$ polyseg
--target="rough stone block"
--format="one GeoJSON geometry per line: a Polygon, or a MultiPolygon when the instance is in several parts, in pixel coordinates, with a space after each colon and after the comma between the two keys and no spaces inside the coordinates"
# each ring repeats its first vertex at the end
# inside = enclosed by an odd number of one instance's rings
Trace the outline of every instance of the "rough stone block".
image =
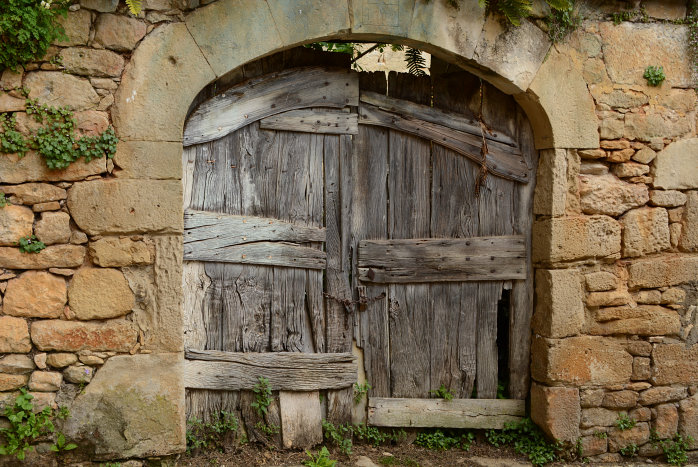
{"type": "Polygon", "coordinates": [[[638,399],[638,393],[634,391],[623,390],[621,391],[617,391],[606,393],[603,400],[602,405],[603,407],[611,409],[628,409],[633,408],[636,406],[638,399]]]}
{"type": "Polygon", "coordinates": [[[67,287],[64,279],[44,271],[28,271],[9,281],[5,293],[3,311],[6,315],[37,318],[59,318],[67,301],[67,287]]]}
{"type": "Polygon", "coordinates": [[[89,444],[98,459],[119,459],[150,456],[156,453],[161,456],[185,451],[185,413],[184,388],[182,376],[182,358],[180,354],[148,354],[150,355],[116,356],[109,359],[74,403],[71,417],[67,420],[64,430],[67,437],[89,444]],[[100,436],[94,436],[95,430],[99,430],[100,436]]]}
{"type": "Polygon", "coordinates": [[[99,102],[99,97],[90,84],[88,80],[80,78],[66,73],[58,72],[48,72],[42,71],[36,72],[28,73],[25,79],[25,87],[30,88],[29,98],[38,100],[41,104],[45,104],[60,107],[65,106],[69,106],[75,111],[85,110],[96,107],[99,102]]]}
{"type": "Polygon", "coordinates": [[[656,208],[642,207],[644,208],[634,209],[626,213],[620,220],[623,230],[623,250],[622,252],[624,257],[633,257],[642,256],[664,250],[670,248],[670,240],[668,216],[666,209],[662,208],[656,208]]]}
{"type": "Polygon", "coordinates": [[[118,178],[176,179],[182,179],[182,144],[177,142],[124,141],[118,143],[114,162],[119,169],[113,173],[118,178]]]}
{"type": "Polygon", "coordinates": [[[71,181],[80,180],[93,175],[101,174],[106,172],[106,159],[102,158],[94,159],[88,163],[81,161],[71,164],[68,168],[60,170],[52,170],[47,167],[42,157],[34,151],[29,151],[23,158],[19,158],[16,154],[3,155],[0,159],[0,183],[23,183],[29,181],[71,181]]]}
{"type": "Polygon", "coordinates": [[[39,350],[48,351],[52,350],[72,352],[82,350],[127,352],[136,344],[137,332],[132,323],[124,320],[112,320],[100,322],[85,322],[54,320],[43,320],[32,323],[32,341],[39,350]]]}
{"type": "MultiPolygon", "coordinates": [[[[695,252],[698,251],[698,191],[688,191],[687,201],[684,209],[683,218],[683,225],[679,242],[679,248],[683,251],[695,252]]],[[[696,157],[696,161],[698,162],[698,157],[696,157]]]]}
{"type": "Polygon", "coordinates": [[[25,355],[15,354],[9,354],[0,359],[0,373],[11,374],[28,374],[34,369],[35,365],[31,358],[25,355]]]}
{"type": "Polygon", "coordinates": [[[87,366],[74,365],[70,366],[63,371],[63,375],[67,381],[76,384],[84,384],[88,383],[92,380],[94,375],[94,371],[91,367],[87,366]]]}
{"type": "Polygon", "coordinates": [[[614,426],[619,414],[616,411],[603,408],[587,408],[582,410],[580,424],[582,428],[598,427],[596,426],[607,427],[614,426]]]}
{"type": "Polygon", "coordinates": [[[1,186],[0,190],[7,195],[12,195],[16,203],[33,205],[37,204],[63,200],[67,198],[67,194],[66,190],[51,184],[41,183],[27,183],[22,185],[10,186],[1,186]]]}
{"type": "Polygon", "coordinates": [[[586,287],[591,292],[609,291],[610,290],[616,289],[619,280],[617,276],[609,272],[603,271],[591,273],[585,275],[586,287]]]}
{"type": "Polygon", "coordinates": [[[580,391],[580,403],[582,408],[599,407],[602,403],[605,392],[603,389],[587,389],[580,391]]]}
{"type": "Polygon", "coordinates": [[[76,318],[82,320],[115,318],[129,313],[135,304],[134,296],[122,272],[115,269],[89,268],[81,268],[73,277],[68,290],[69,305],[76,318]]]}
{"type": "Polygon", "coordinates": [[[622,449],[632,444],[641,445],[649,441],[650,433],[649,423],[644,422],[637,423],[632,429],[622,430],[618,428],[612,428],[608,430],[609,452],[618,452],[622,449]]]}
{"type": "Polygon", "coordinates": [[[38,253],[21,253],[17,247],[0,247],[0,267],[11,269],[37,269],[60,268],[72,268],[80,266],[84,261],[86,251],[84,247],[73,245],[53,245],[46,248],[38,253]]]}
{"type": "Polygon", "coordinates": [[[649,342],[645,341],[636,340],[627,342],[625,346],[626,350],[633,356],[639,356],[650,357],[652,350],[652,346],[649,342]]]}
{"type": "Polygon", "coordinates": [[[645,185],[625,182],[610,174],[597,176],[591,175],[580,175],[579,180],[580,199],[582,211],[587,214],[603,214],[613,216],[618,216],[631,209],[646,204],[649,199],[648,189],[645,185]]]}
{"type": "Polygon", "coordinates": [[[643,405],[649,406],[669,402],[677,401],[686,397],[687,393],[685,387],[656,386],[641,392],[640,395],[639,403],[643,405]]]}
{"type": "Polygon", "coordinates": [[[7,205],[0,209],[0,245],[14,246],[18,244],[19,240],[23,237],[32,235],[34,215],[31,209],[23,206],[7,205]]]}
{"type": "Polygon", "coordinates": [[[54,392],[59,390],[63,379],[62,374],[58,372],[38,371],[33,372],[29,381],[29,388],[31,391],[44,392],[54,392]]]}
{"type": "Polygon", "coordinates": [[[635,357],[633,360],[633,368],[631,380],[636,381],[648,380],[651,377],[650,359],[645,357],[635,357]]]}
{"type": "Polygon", "coordinates": [[[546,270],[538,269],[536,273],[536,307],[533,319],[533,328],[535,332],[545,337],[558,338],[578,334],[581,330],[584,323],[584,309],[581,285],[581,276],[577,270],[546,270]]]}
{"type": "Polygon", "coordinates": [[[124,67],[124,59],[118,54],[107,50],[86,48],[78,47],[62,49],[60,53],[61,62],[67,71],[73,74],[94,77],[120,77],[124,67]]]}
{"type": "Polygon", "coordinates": [[[650,201],[652,205],[669,208],[682,206],[687,202],[687,195],[679,191],[673,190],[650,190],[650,201]]]}
{"type": "Polygon", "coordinates": [[[567,187],[567,172],[568,166],[567,155],[567,151],[563,149],[547,149],[541,151],[538,165],[533,209],[535,214],[557,217],[564,215],[566,207],[567,187]]]}
{"type": "Polygon", "coordinates": [[[607,452],[608,446],[608,442],[607,438],[601,438],[597,436],[585,436],[581,438],[581,451],[580,455],[583,457],[587,457],[602,454],[607,452]]]}
{"type": "Polygon", "coordinates": [[[63,212],[46,212],[41,214],[40,218],[35,225],[35,233],[38,239],[47,245],[63,243],[68,243],[71,237],[70,220],[70,214],[63,212]]]}
{"type": "Polygon", "coordinates": [[[116,11],[119,1],[117,0],[80,0],[81,7],[100,12],[111,12],[116,11]]]}
{"type": "Polygon", "coordinates": [[[696,170],[696,166],[698,159],[698,138],[691,138],[675,142],[665,147],[657,156],[654,162],[654,187],[665,189],[694,189],[698,188],[698,170],[696,170]]]}
{"type": "Polygon", "coordinates": [[[575,388],[551,387],[542,386],[534,383],[531,389],[531,419],[549,436],[557,440],[575,442],[579,437],[579,427],[581,414],[579,390],[575,388]]]}
{"type": "Polygon", "coordinates": [[[654,160],[656,156],[656,152],[650,148],[645,147],[639,150],[632,156],[632,160],[644,164],[649,164],[654,160]]]}
{"type": "Polygon", "coordinates": [[[51,353],[47,355],[46,360],[47,365],[56,368],[63,368],[76,363],[78,359],[76,355],[71,353],[51,353]]]}
{"type": "Polygon", "coordinates": [[[593,335],[613,335],[624,334],[645,336],[678,335],[681,329],[680,317],[676,311],[662,307],[647,305],[634,307],[621,307],[605,308],[597,310],[596,315],[597,322],[590,325],[588,332],[593,335]]]}
{"type": "Polygon", "coordinates": [[[698,258],[696,257],[673,255],[667,255],[649,259],[645,259],[633,261],[628,267],[629,277],[629,287],[634,288],[652,288],[672,286],[688,282],[695,281],[698,276],[698,258]]]}
{"type": "Polygon", "coordinates": [[[696,449],[698,446],[698,393],[689,398],[681,401],[679,404],[679,433],[684,436],[691,436],[694,440],[691,444],[691,449],[696,449]]]}
{"type": "Polygon", "coordinates": [[[613,170],[613,174],[620,178],[636,177],[648,174],[650,170],[649,166],[647,165],[634,162],[627,162],[623,163],[614,165],[613,170]]]}
{"type": "Polygon", "coordinates": [[[10,316],[0,316],[0,353],[28,353],[31,349],[31,342],[29,338],[29,331],[27,323],[24,319],[10,316]]]}
{"type": "Polygon", "coordinates": [[[126,52],[134,49],[137,43],[145,36],[147,28],[146,24],[137,19],[126,16],[109,14],[104,14],[98,16],[95,26],[95,34],[94,39],[95,43],[99,44],[108,49],[115,50],[121,52],[126,52]]]}
{"type": "Polygon", "coordinates": [[[59,15],[55,17],[57,21],[64,29],[68,40],[56,42],[56,45],[65,46],[86,45],[89,37],[91,22],[91,15],[89,11],[83,9],[68,13],[66,17],[59,15]]]}
{"type": "MultiPolygon", "coordinates": [[[[351,28],[348,3],[344,0],[328,0],[320,4],[310,0],[297,0],[291,3],[284,0],[268,0],[268,4],[276,28],[283,44],[295,44],[306,42],[309,37],[335,36],[347,33],[351,28]],[[300,23],[303,27],[299,28],[300,23]]],[[[403,11],[398,21],[410,21],[410,15],[408,11],[403,11]]],[[[252,33],[258,33],[257,29],[251,25],[250,29],[252,33]]],[[[266,14],[262,18],[266,21],[266,14]]]]}
{"type": "Polygon", "coordinates": [[[136,241],[126,238],[106,237],[90,243],[89,248],[90,255],[94,263],[103,267],[122,267],[127,266],[152,264],[153,260],[149,246],[143,241],[136,241]]]}
{"type": "Polygon", "coordinates": [[[82,230],[91,235],[140,233],[149,232],[179,232],[183,231],[182,189],[181,182],[174,180],[97,180],[87,182],[75,183],[68,193],[68,206],[74,221],[82,230]]]}
{"type": "Polygon", "coordinates": [[[29,379],[29,375],[7,374],[0,374],[0,391],[11,391],[16,390],[22,387],[26,386],[27,382],[29,379]]]}
{"type": "Polygon", "coordinates": [[[586,302],[587,307],[601,307],[625,305],[631,303],[632,299],[627,290],[622,289],[620,290],[616,290],[601,292],[592,292],[587,295],[586,302]]]}
{"type": "Polygon", "coordinates": [[[23,112],[26,108],[26,100],[24,99],[13,97],[8,94],[4,92],[0,91],[0,113],[13,112],[23,112]]]}
{"type": "Polygon", "coordinates": [[[652,382],[658,385],[681,384],[694,384],[698,379],[698,345],[694,345],[690,347],[680,344],[666,344],[662,345],[656,345],[653,354],[652,382]]]}
{"type": "Polygon", "coordinates": [[[653,424],[653,428],[660,439],[672,438],[678,431],[679,416],[677,407],[673,404],[664,404],[656,407],[657,414],[653,424]]]}
{"type": "Polygon", "coordinates": [[[605,385],[624,383],[629,382],[632,371],[632,356],[626,352],[620,343],[606,338],[581,336],[556,340],[534,337],[532,348],[532,375],[535,380],[549,384],[556,384],[561,383],[576,386],[583,386],[588,384],[605,385]]]}
{"type": "Polygon", "coordinates": [[[620,253],[621,245],[621,231],[620,224],[612,218],[605,216],[579,216],[575,217],[554,218],[535,222],[533,228],[533,257],[536,262],[542,261],[549,262],[570,261],[588,258],[613,256],[620,253]]]}

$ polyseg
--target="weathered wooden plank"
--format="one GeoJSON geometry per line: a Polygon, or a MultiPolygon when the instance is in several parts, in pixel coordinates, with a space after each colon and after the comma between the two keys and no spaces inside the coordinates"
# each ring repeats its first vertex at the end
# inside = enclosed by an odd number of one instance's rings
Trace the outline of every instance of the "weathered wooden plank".
{"type": "Polygon", "coordinates": [[[325,229],[311,226],[290,223],[276,219],[250,216],[234,215],[186,209],[184,215],[184,245],[203,242],[206,249],[218,248],[261,241],[310,242],[325,242],[325,229]]]}
{"type": "Polygon", "coordinates": [[[269,379],[271,387],[276,390],[311,391],[323,389],[337,389],[349,387],[356,381],[357,369],[354,355],[348,354],[314,354],[298,352],[242,353],[189,350],[186,354],[188,359],[185,363],[184,370],[185,387],[192,388],[223,390],[231,390],[252,389],[261,376],[269,379]]]}
{"type": "Polygon", "coordinates": [[[195,261],[210,261],[230,263],[283,266],[298,268],[324,269],[326,264],[326,254],[320,250],[286,242],[257,242],[247,244],[218,248],[206,249],[199,243],[185,246],[184,259],[195,261]]]}
{"type": "Polygon", "coordinates": [[[260,120],[260,128],[270,130],[277,130],[329,134],[358,134],[358,114],[339,111],[304,109],[289,111],[268,117],[260,120]]]}
{"type": "Polygon", "coordinates": [[[431,427],[454,428],[487,429],[501,429],[507,423],[520,421],[525,415],[525,400],[471,399],[455,399],[448,401],[440,399],[373,398],[369,398],[368,425],[390,427],[431,427]]]}
{"type": "Polygon", "coordinates": [[[381,283],[405,283],[526,279],[526,271],[525,241],[523,236],[503,236],[501,237],[484,237],[465,239],[421,239],[374,241],[362,241],[359,245],[359,276],[362,281],[381,283]]]}
{"type": "Polygon", "coordinates": [[[310,448],[323,442],[321,405],[318,391],[302,392],[279,391],[279,397],[280,417],[281,421],[283,446],[287,449],[296,448],[310,448]]]}
{"type": "MultiPolygon", "coordinates": [[[[415,118],[389,112],[368,104],[362,104],[359,109],[359,124],[382,126],[412,134],[446,147],[476,162],[480,162],[482,158],[480,153],[482,142],[480,137],[415,118]]],[[[490,173],[494,175],[524,183],[528,183],[528,171],[525,162],[518,149],[514,149],[507,145],[493,141],[488,144],[487,166],[490,173]]]]}
{"type": "MultiPolygon", "coordinates": [[[[404,115],[435,124],[481,137],[480,125],[477,120],[466,117],[462,114],[412,102],[408,100],[400,99],[373,92],[361,90],[360,95],[360,102],[374,106],[391,113],[404,115]]],[[[486,134],[486,138],[488,142],[499,142],[514,148],[518,145],[515,140],[504,134],[495,132],[486,134]]]]}
{"type": "Polygon", "coordinates": [[[183,142],[184,146],[188,146],[218,139],[244,126],[266,117],[291,110],[309,107],[328,107],[339,108],[358,105],[358,75],[350,70],[329,69],[317,67],[309,67],[286,70],[265,75],[240,84],[204,102],[191,115],[185,126],[183,142]]]}

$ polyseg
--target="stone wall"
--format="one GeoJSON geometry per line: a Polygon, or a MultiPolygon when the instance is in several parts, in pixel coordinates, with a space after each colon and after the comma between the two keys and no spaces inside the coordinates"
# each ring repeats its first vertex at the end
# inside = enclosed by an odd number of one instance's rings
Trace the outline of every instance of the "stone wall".
{"type": "Polygon", "coordinates": [[[537,261],[532,373],[532,416],[551,436],[572,442],[581,439],[582,455],[598,461],[620,461],[620,449],[636,443],[642,456],[662,454],[649,440],[653,429],[661,440],[679,433],[698,439],[698,330],[698,255],[698,140],[696,136],[696,97],[687,57],[687,27],[663,21],[685,18],[685,5],[644,2],[650,17],[647,23],[623,23],[617,26],[592,15],[566,44],[556,46],[559,54],[569,57],[576,72],[582,75],[595,102],[601,140],[598,149],[543,151],[542,156],[555,164],[541,164],[541,178],[558,179],[552,202],[538,203],[533,257],[537,261]],[[668,80],[659,87],[649,87],[641,74],[648,65],[664,65],[668,80]],[[637,422],[633,429],[622,431],[615,423],[624,413],[637,422]]]}
{"type": "MultiPolygon", "coordinates": [[[[74,414],[63,430],[96,460],[170,454],[184,450],[184,391],[179,365],[182,358],[181,274],[182,244],[181,134],[187,108],[204,85],[252,59],[320,37],[403,39],[465,66],[512,94],[529,114],[541,153],[536,195],[533,255],[536,262],[536,299],[532,343],[532,416],[552,437],[573,442],[581,438],[584,457],[616,461],[623,446],[635,442],[645,456],[658,454],[648,442],[651,428],[662,438],[678,432],[698,437],[698,331],[694,326],[698,302],[698,140],[696,136],[696,95],[688,63],[687,27],[669,22],[686,14],[685,7],[671,2],[645,1],[649,22],[614,25],[607,16],[628,6],[626,2],[590,2],[583,25],[567,42],[550,47],[538,18],[510,30],[485,15],[474,0],[465,0],[459,12],[452,15],[442,0],[401,2],[409,10],[397,26],[357,24],[355,10],[360,1],[323,0],[322,14],[297,19],[294,14],[311,11],[312,1],[251,1],[143,0],[144,12],[136,19],[116,0],[81,0],[63,20],[69,39],[52,47],[46,58],[17,73],[3,72],[0,87],[11,89],[25,85],[40,102],[73,106],[80,131],[93,135],[113,123],[121,140],[114,160],[79,161],[62,171],[49,171],[35,152],[21,158],[0,153],[0,188],[12,203],[0,210],[0,408],[13,400],[19,387],[28,386],[39,406],[68,404],[74,414]],[[641,75],[647,65],[664,65],[668,80],[658,88],[648,87],[641,75]],[[15,242],[32,233],[49,246],[38,254],[20,253],[15,242]],[[634,429],[620,432],[614,424],[622,412],[638,421],[634,429]]],[[[0,112],[15,111],[20,129],[32,128],[18,93],[0,93],[0,112]]]]}

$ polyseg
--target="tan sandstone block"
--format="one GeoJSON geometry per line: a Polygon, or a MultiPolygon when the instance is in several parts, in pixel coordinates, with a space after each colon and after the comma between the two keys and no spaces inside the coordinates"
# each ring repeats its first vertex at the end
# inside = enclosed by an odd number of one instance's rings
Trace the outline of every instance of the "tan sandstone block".
{"type": "Polygon", "coordinates": [[[610,272],[602,271],[598,272],[590,273],[585,275],[586,288],[591,292],[609,291],[617,288],[619,278],[610,272]]]}
{"type": "Polygon", "coordinates": [[[0,391],[9,391],[16,390],[22,387],[26,386],[27,382],[29,379],[29,375],[5,374],[0,374],[0,391]]]}
{"type": "Polygon", "coordinates": [[[673,138],[677,138],[690,135],[694,132],[695,125],[690,119],[684,118],[678,118],[673,111],[657,108],[641,113],[628,113],[625,117],[623,132],[624,136],[630,138],[648,142],[657,137],[673,138]]]}
{"type": "Polygon", "coordinates": [[[17,354],[9,354],[0,359],[0,373],[11,374],[26,374],[31,373],[35,366],[33,361],[29,356],[17,354]]]}
{"type": "Polygon", "coordinates": [[[109,126],[108,113],[96,110],[85,110],[87,111],[76,112],[74,115],[77,125],[77,131],[80,136],[98,136],[104,132],[109,126]]]}
{"type": "Polygon", "coordinates": [[[617,391],[606,393],[603,400],[602,405],[603,407],[611,409],[628,409],[636,406],[638,398],[638,393],[634,391],[624,390],[620,391],[617,391]]]}
{"type": "MultiPolygon", "coordinates": [[[[698,251],[698,191],[690,191],[687,195],[687,201],[684,210],[681,234],[678,246],[683,251],[687,251],[694,252],[698,251]]],[[[698,156],[696,156],[697,166],[698,164],[698,156]]]]}
{"type": "Polygon", "coordinates": [[[580,447],[581,451],[580,454],[582,457],[586,457],[593,456],[601,454],[606,453],[608,448],[608,441],[606,437],[602,438],[593,435],[591,436],[585,436],[581,438],[580,447]]]}
{"type": "Polygon", "coordinates": [[[681,20],[685,18],[687,10],[687,6],[685,2],[678,0],[647,0],[643,2],[643,7],[645,8],[648,15],[654,18],[669,20],[681,20]]]}
{"type": "Polygon", "coordinates": [[[31,349],[31,343],[29,337],[29,332],[27,322],[21,318],[6,316],[0,316],[0,353],[28,353],[31,349]]]}
{"type": "Polygon", "coordinates": [[[94,371],[91,367],[87,366],[81,366],[73,365],[75,366],[70,366],[63,371],[63,375],[67,381],[76,384],[82,384],[89,383],[92,379],[94,375],[94,371]]]}
{"type": "Polygon", "coordinates": [[[64,278],[42,271],[28,271],[23,273],[18,277],[9,281],[5,294],[3,312],[8,315],[37,318],[60,318],[67,300],[67,288],[64,278]]]}
{"type": "Polygon", "coordinates": [[[78,358],[75,354],[69,353],[51,353],[47,355],[46,360],[46,364],[54,368],[63,368],[73,364],[77,362],[78,358]]]}
{"type": "Polygon", "coordinates": [[[644,185],[625,182],[610,174],[598,176],[584,175],[579,176],[579,186],[582,211],[587,214],[604,214],[612,216],[619,216],[630,209],[644,205],[649,199],[648,188],[644,185]]]}
{"type": "MultiPolygon", "coordinates": [[[[181,141],[184,121],[190,104],[199,91],[216,77],[199,48],[192,38],[186,25],[181,23],[170,23],[156,28],[137,47],[122,76],[122,80],[115,96],[115,102],[111,109],[114,127],[119,138],[169,141],[181,141]]],[[[238,37],[239,32],[229,34],[235,28],[221,27],[223,18],[214,16],[209,21],[215,21],[216,27],[204,24],[203,28],[209,27],[210,33],[230,37],[238,37]]],[[[241,22],[252,23],[254,18],[240,14],[236,8],[224,14],[237,16],[241,22]]],[[[212,8],[220,8],[224,2],[217,2],[192,13],[197,15],[212,8]]],[[[231,50],[225,54],[238,54],[239,50],[231,50]]],[[[267,9],[266,4],[257,3],[267,9]]]]}
{"type": "MultiPolygon", "coordinates": [[[[319,4],[312,0],[297,0],[293,2],[288,2],[284,0],[268,0],[269,9],[283,44],[291,44],[305,42],[310,37],[317,37],[346,34],[351,28],[349,13],[349,9],[345,0],[327,0],[319,4]],[[303,28],[298,28],[297,24],[303,24],[303,28]]],[[[403,18],[409,15],[408,11],[403,13],[403,18]]],[[[404,18],[409,21],[410,17],[404,18]]]]}
{"type": "Polygon", "coordinates": [[[622,430],[616,427],[609,429],[608,433],[609,449],[610,452],[617,452],[626,447],[632,444],[639,445],[646,443],[649,439],[650,435],[650,431],[649,424],[645,422],[638,423],[632,428],[626,430],[622,430]]]}
{"type": "Polygon", "coordinates": [[[685,436],[691,436],[694,440],[691,444],[691,449],[696,449],[698,446],[698,393],[689,398],[681,401],[679,404],[679,433],[685,436]]]}
{"type": "Polygon", "coordinates": [[[698,138],[691,138],[672,143],[659,152],[654,162],[654,176],[654,188],[671,189],[694,189],[698,188],[698,170],[696,170],[698,163],[698,138]]]}
{"type": "Polygon", "coordinates": [[[26,106],[26,100],[24,99],[13,97],[6,93],[0,90],[0,113],[13,112],[21,112],[25,110],[26,106]]]}
{"type": "Polygon", "coordinates": [[[39,350],[47,351],[52,350],[73,352],[82,350],[127,352],[134,346],[137,340],[137,332],[132,323],[124,320],[111,320],[99,322],[89,322],[54,320],[41,320],[33,323],[31,337],[34,344],[39,350]]]}
{"type": "Polygon", "coordinates": [[[71,164],[68,168],[60,170],[52,170],[47,167],[42,157],[34,151],[30,151],[21,159],[15,154],[3,155],[0,159],[0,183],[23,183],[29,181],[70,181],[81,180],[87,177],[106,172],[106,159],[102,158],[94,159],[88,163],[81,160],[71,164]]]}
{"type": "Polygon", "coordinates": [[[11,269],[37,269],[60,268],[72,268],[80,266],[84,261],[86,252],[84,247],[73,245],[54,245],[49,246],[37,253],[21,253],[17,247],[0,247],[0,267],[11,269]]]}
{"type": "Polygon", "coordinates": [[[181,232],[183,228],[182,197],[182,185],[178,180],[111,180],[107,181],[96,180],[87,182],[75,183],[68,193],[68,206],[74,221],[82,230],[91,235],[155,232],[181,232]]]}
{"type": "Polygon", "coordinates": [[[32,235],[34,215],[31,209],[23,206],[11,205],[7,205],[0,209],[0,245],[14,246],[18,244],[19,240],[23,237],[32,235]]]}
{"type": "Polygon", "coordinates": [[[634,381],[640,381],[647,380],[651,377],[650,359],[645,357],[635,357],[633,360],[633,370],[631,379],[634,381]]]}
{"type": "Polygon", "coordinates": [[[584,323],[584,310],[581,286],[581,276],[577,270],[548,270],[538,269],[536,273],[536,307],[533,319],[533,328],[536,333],[546,337],[556,338],[574,335],[580,332],[584,323]]]}
{"type": "Polygon", "coordinates": [[[46,392],[54,392],[59,390],[63,379],[62,375],[58,372],[42,371],[33,372],[29,381],[29,388],[31,391],[46,392]]]}
{"type": "Polygon", "coordinates": [[[153,260],[151,252],[147,244],[142,241],[136,241],[126,238],[107,237],[90,243],[89,250],[94,263],[103,267],[117,267],[152,264],[153,260]]]}
{"type": "Polygon", "coordinates": [[[683,387],[656,386],[643,391],[640,395],[639,403],[643,405],[648,406],[669,402],[679,401],[687,396],[687,390],[683,387]]]}
{"type": "Polygon", "coordinates": [[[100,12],[111,12],[115,11],[118,5],[119,0],[80,0],[81,7],[100,12]]]}
{"type": "Polygon", "coordinates": [[[620,220],[623,230],[623,238],[622,236],[623,248],[622,253],[624,257],[632,257],[643,256],[648,254],[662,251],[670,248],[670,238],[668,214],[665,208],[656,208],[642,207],[644,208],[634,209],[626,213],[620,220]]]}
{"type": "Polygon", "coordinates": [[[579,429],[581,414],[579,388],[547,387],[533,383],[531,390],[531,418],[547,435],[556,440],[575,442],[579,436],[579,429]]]}
{"type": "Polygon", "coordinates": [[[624,178],[641,176],[646,174],[650,172],[650,169],[648,165],[632,162],[624,162],[626,163],[616,164],[613,168],[613,172],[617,177],[624,178]]]}
{"type": "Polygon", "coordinates": [[[567,151],[563,149],[546,149],[540,151],[540,155],[537,173],[533,210],[535,214],[552,216],[556,217],[564,215],[566,207],[567,185],[567,172],[568,166],[567,151]]]}
{"type": "Polygon", "coordinates": [[[41,183],[26,183],[26,184],[11,186],[8,185],[0,187],[0,191],[8,195],[13,195],[17,203],[30,205],[58,201],[66,199],[67,195],[66,190],[51,184],[41,183]]]}
{"type": "Polygon", "coordinates": [[[652,162],[656,157],[656,152],[650,148],[644,147],[646,148],[641,149],[635,153],[631,158],[635,161],[644,164],[648,164],[652,162]]]}
{"type": "Polygon", "coordinates": [[[632,302],[632,298],[627,290],[621,289],[623,290],[616,290],[600,292],[593,292],[587,295],[586,304],[589,307],[618,306],[628,304],[632,302]]]}
{"type": "Polygon", "coordinates": [[[62,25],[68,38],[68,41],[59,41],[55,44],[62,46],[87,45],[91,24],[91,15],[89,11],[80,9],[74,12],[68,12],[66,18],[60,15],[56,16],[57,22],[62,25]]]}
{"type": "Polygon", "coordinates": [[[72,75],[60,72],[42,72],[28,73],[25,79],[25,87],[30,88],[29,98],[38,100],[41,104],[45,104],[55,106],[70,106],[74,111],[78,111],[93,108],[99,103],[99,97],[90,84],[88,80],[79,78],[72,75]]]}
{"type": "Polygon", "coordinates": [[[658,385],[679,384],[694,384],[698,377],[698,344],[687,348],[684,344],[665,344],[656,346],[653,352],[652,382],[658,385]]]}
{"type": "Polygon", "coordinates": [[[657,258],[636,260],[631,263],[628,268],[629,276],[629,287],[634,288],[653,288],[671,286],[693,281],[698,277],[698,257],[671,255],[667,255],[657,258]]]}
{"type": "Polygon", "coordinates": [[[687,195],[679,191],[673,190],[652,190],[649,192],[650,196],[650,201],[652,205],[668,208],[672,208],[685,205],[687,199],[687,195]]]}
{"type": "Polygon", "coordinates": [[[176,179],[182,179],[182,144],[177,142],[126,141],[122,140],[117,144],[117,151],[113,161],[120,170],[115,170],[114,175],[118,178],[176,179]]]}
{"type": "Polygon", "coordinates": [[[678,431],[678,425],[679,419],[678,410],[676,406],[672,404],[664,404],[656,407],[657,413],[655,421],[653,423],[653,428],[660,439],[665,439],[673,437],[678,431]]]}
{"type": "Polygon", "coordinates": [[[579,216],[548,219],[535,222],[533,228],[533,257],[536,262],[541,261],[552,262],[577,260],[586,258],[614,256],[620,253],[621,245],[621,231],[620,224],[612,218],[605,216],[579,216]]]}
{"type": "Polygon", "coordinates": [[[68,290],[68,299],[71,310],[79,320],[102,319],[119,317],[129,313],[135,304],[134,295],[121,271],[114,269],[90,268],[81,268],[73,277],[68,290]]]}
{"type": "Polygon", "coordinates": [[[532,367],[532,375],[535,380],[549,384],[561,383],[577,386],[583,386],[588,384],[601,385],[617,384],[629,382],[632,371],[632,358],[618,342],[607,338],[582,336],[584,337],[571,337],[557,340],[534,337],[532,349],[533,360],[532,367]]]}
{"type": "Polygon", "coordinates": [[[582,428],[599,427],[597,426],[606,427],[614,426],[618,416],[616,411],[603,408],[584,408],[581,413],[581,420],[580,424],[582,428]]]}
{"type": "Polygon", "coordinates": [[[61,62],[67,71],[74,74],[93,77],[120,77],[124,67],[124,59],[119,54],[106,50],[78,47],[72,47],[61,50],[60,54],[61,62]]]}
{"type": "Polygon", "coordinates": [[[597,310],[596,315],[597,322],[590,325],[589,333],[593,335],[611,335],[622,334],[646,336],[671,335],[679,335],[681,328],[680,317],[676,311],[662,307],[647,305],[642,305],[635,307],[624,307],[604,308],[597,310]]]}
{"type": "Polygon", "coordinates": [[[35,233],[38,239],[48,245],[63,243],[68,243],[71,237],[70,220],[70,214],[61,211],[56,212],[48,212],[42,213],[40,219],[36,222],[35,229],[35,233]]]}
{"type": "Polygon", "coordinates": [[[108,49],[124,52],[132,50],[141,39],[145,36],[147,27],[145,23],[135,18],[120,15],[110,14],[103,14],[98,17],[95,26],[95,32],[94,41],[99,44],[108,49]]]}

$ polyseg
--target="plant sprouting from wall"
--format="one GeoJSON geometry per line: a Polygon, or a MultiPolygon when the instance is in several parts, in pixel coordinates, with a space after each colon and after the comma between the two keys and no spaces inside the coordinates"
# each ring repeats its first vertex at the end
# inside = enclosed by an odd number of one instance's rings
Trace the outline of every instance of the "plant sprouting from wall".
{"type": "Polygon", "coordinates": [[[42,250],[46,248],[46,246],[43,242],[39,241],[35,234],[30,236],[20,238],[18,244],[20,252],[25,253],[38,253],[42,250]]]}
{"type": "Polygon", "coordinates": [[[126,0],[126,3],[131,14],[135,15],[136,16],[141,13],[142,5],[142,1],[140,0],[126,0]]]}
{"type": "MultiPolygon", "coordinates": [[[[532,0],[478,0],[480,6],[486,8],[490,11],[501,15],[505,18],[507,22],[515,26],[520,26],[522,20],[530,16],[532,12],[533,4],[532,0]]],[[[546,0],[546,3],[554,10],[568,11],[573,9],[573,0],[546,0]]]]}
{"type": "Polygon", "coordinates": [[[648,66],[644,72],[643,76],[647,81],[649,86],[659,86],[666,78],[663,67],[661,66],[648,66]]]}
{"type": "Polygon", "coordinates": [[[250,404],[257,412],[260,417],[262,417],[267,414],[268,408],[272,401],[272,389],[268,379],[263,377],[259,377],[258,382],[253,388],[252,390],[255,394],[255,401],[250,404]]]}
{"type": "Polygon", "coordinates": [[[545,18],[545,22],[548,29],[548,34],[550,38],[555,44],[563,41],[582,24],[582,18],[575,10],[573,1],[569,3],[569,7],[563,8],[551,8],[550,14],[545,18]]]}

